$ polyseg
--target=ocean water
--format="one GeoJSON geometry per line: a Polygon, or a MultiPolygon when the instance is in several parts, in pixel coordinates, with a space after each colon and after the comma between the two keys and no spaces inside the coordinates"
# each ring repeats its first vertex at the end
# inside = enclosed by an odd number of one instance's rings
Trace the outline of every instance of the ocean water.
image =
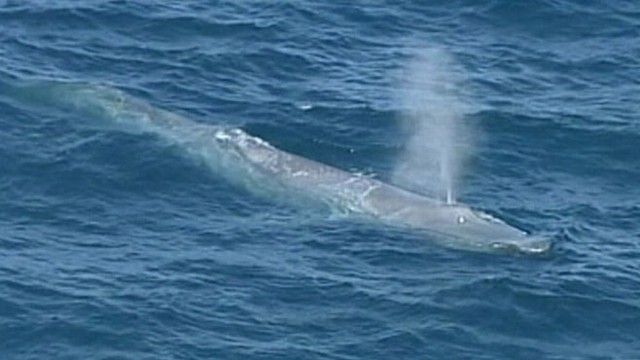
{"type": "Polygon", "coordinates": [[[417,234],[257,196],[239,188],[177,148],[149,136],[91,129],[83,116],[44,105],[37,106],[0,91],[0,359],[640,359],[640,37],[640,3],[632,0],[592,1],[277,1],[0,1],[0,78],[51,79],[106,83],[204,124],[238,126],[285,150],[352,171],[389,180],[407,139],[399,120],[398,77],[417,50],[432,48],[445,49],[457,62],[465,78],[464,93],[464,119],[482,132],[469,158],[459,193],[460,200],[496,215],[528,231],[549,234],[554,244],[544,256],[489,254],[447,249],[417,234]]]}

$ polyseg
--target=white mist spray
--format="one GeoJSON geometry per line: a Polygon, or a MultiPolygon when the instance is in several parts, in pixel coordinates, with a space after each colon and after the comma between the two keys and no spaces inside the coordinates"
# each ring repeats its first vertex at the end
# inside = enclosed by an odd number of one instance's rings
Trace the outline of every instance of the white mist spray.
{"type": "Polygon", "coordinates": [[[393,182],[408,189],[440,198],[450,204],[455,203],[456,189],[463,164],[471,142],[471,128],[463,123],[464,114],[460,91],[462,75],[452,56],[440,48],[423,51],[411,61],[405,70],[400,85],[401,91],[399,100],[403,109],[402,122],[409,136],[406,146],[396,165],[393,176],[393,182]]]}

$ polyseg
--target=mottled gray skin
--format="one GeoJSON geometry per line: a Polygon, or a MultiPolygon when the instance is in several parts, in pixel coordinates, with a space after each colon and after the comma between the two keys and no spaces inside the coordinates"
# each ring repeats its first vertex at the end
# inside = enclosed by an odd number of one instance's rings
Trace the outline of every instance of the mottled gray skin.
{"type": "Polygon", "coordinates": [[[401,226],[426,232],[435,240],[448,246],[481,251],[515,251],[529,253],[544,253],[549,249],[550,243],[547,239],[531,236],[490,215],[461,204],[447,204],[365,176],[354,174],[280,150],[260,139],[249,135],[239,129],[219,130],[218,138],[234,145],[245,157],[247,162],[260,167],[262,171],[286,183],[291,187],[309,191],[335,206],[352,212],[366,215],[392,225],[401,226]]]}
{"type": "Polygon", "coordinates": [[[360,214],[389,224],[425,232],[429,238],[451,247],[482,251],[512,251],[528,253],[545,253],[551,244],[547,239],[531,236],[489,215],[462,204],[447,204],[365,176],[351,173],[280,150],[261,139],[250,135],[240,129],[231,129],[196,123],[182,116],[152,106],[119,90],[103,86],[58,82],[37,82],[17,86],[13,89],[23,98],[74,110],[100,123],[99,127],[105,127],[119,131],[154,134],[172,144],[177,145],[204,162],[217,173],[257,194],[269,196],[276,194],[286,197],[298,196],[313,199],[345,212],[360,214]]]}

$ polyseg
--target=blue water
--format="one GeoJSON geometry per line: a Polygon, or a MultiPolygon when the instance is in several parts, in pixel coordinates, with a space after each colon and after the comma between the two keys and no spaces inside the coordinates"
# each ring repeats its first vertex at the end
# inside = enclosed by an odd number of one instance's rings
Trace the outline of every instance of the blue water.
{"type": "Polygon", "coordinates": [[[61,79],[105,83],[203,123],[240,127],[292,153],[388,180],[406,139],[399,123],[398,76],[416,50],[432,47],[445,49],[457,59],[466,79],[465,119],[482,131],[466,170],[459,200],[497,215],[526,230],[551,235],[552,251],[545,256],[517,256],[476,253],[445,248],[413,233],[263,198],[239,188],[180,150],[151,137],[85,128],[83,116],[43,106],[34,106],[8,94],[0,96],[0,355],[7,359],[640,359],[640,5],[634,0],[452,1],[187,1],[143,2],[107,1],[0,1],[0,72],[23,79],[61,79]]]}

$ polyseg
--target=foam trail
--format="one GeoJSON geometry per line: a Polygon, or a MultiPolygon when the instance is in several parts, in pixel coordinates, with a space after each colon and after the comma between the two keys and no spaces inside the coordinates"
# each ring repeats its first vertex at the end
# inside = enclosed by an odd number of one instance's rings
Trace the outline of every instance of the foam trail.
{"type": "Polygon", "coordinates": [[[364,176],[347,172],[279,149],[259,138],[248,134],[242,130],[198,123],[180,115],[153,106],[118,89],[97,85],[55,82],[26,83],[14,88],[16,97],[30,101],[38,100],[54,104],[60,108],[73,110],[112,130],[151,134],[184,150],[194,158],[204,162],[210,169],[234,184],[263,197],[296,203],[300,206],[306,206],[311,202],[324,204],[349,214],[356,214],[391,225],[412,229],[426,234],[428,238],[450,247],[481,251],[505,250],[529,253],[547,252],[549,245],[548,239],[531,236],[489,215],[460,204],[448,205],[440,201],[364,176]]]}
{"type": "Polygon", "coordinates": [[[463,123],[463,105],[460,95],[462,76],[452,56],[444,50],[439,49],[424,50],[412,59],[403,76],[400,87],[401,91],[399,101],[403,109],[402,123],[409,136],[404,152],[399,158],[392,177],[394,183],[421,193],[444,199],[449,204],[454,203],[457,195],[457,187],[466,152],[470,145],[472,132],[470,127],[463,123]]]}

